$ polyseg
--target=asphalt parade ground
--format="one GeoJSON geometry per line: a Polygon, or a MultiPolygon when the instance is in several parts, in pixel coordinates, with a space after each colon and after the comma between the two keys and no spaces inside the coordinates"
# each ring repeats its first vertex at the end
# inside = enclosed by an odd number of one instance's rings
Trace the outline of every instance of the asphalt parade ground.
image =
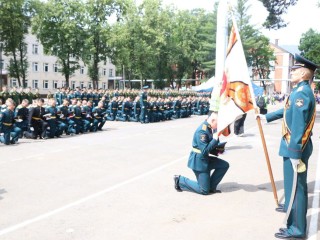
{"type": "MultiPolygon", "coordinates": [[[[249,113],[245,122],[245,137],[228,136],[226,152],[220,157],[230,162],[230,168],[219,187],[223,193],[204,196],[188,192],[176,192],[173,186],[173,174],[179,174],[195,179],[194,174],[187,166],[187,161],[191,148],[192,137],[195,129],[204,120],[206,116],[194,116],[190,118],[150,124],[111,122],[107,122],[103,132],[93,133],[70,137],[66,135],[59,139],[43,140],[31,140],[23,139],[15,146],[0,145],[0,240],[165,240],[237,240],[242,239],[267,240],[274,239],[274,234],[283,224],[285,214],[274,211],[276,207],[258,128],[253,113],[249,113]]],[[[319,154],[320,112],[319,108],[312,139],[315,150],[309,161],[308,184],[309,199],[308,222],[308,239],[320,240],[319,227],[320,162],[319,154]]],[[[281,134],[281,121],[263,125],[279,201],[283,200],[283,179],[282,158],[278,156],[278,151],[281,134]]],[[[277,109],[278,105],[269,108],[277,109]]]]}

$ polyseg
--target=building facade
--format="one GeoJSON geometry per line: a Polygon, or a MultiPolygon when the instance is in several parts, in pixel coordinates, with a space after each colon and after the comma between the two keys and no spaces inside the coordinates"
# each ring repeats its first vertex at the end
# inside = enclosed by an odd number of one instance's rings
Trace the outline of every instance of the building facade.
{"type": "MultiPolygon", "coordinates": [[[[27,59],[29,64],[27,74],[27,87],[34,89],[38,88],[41,94],[46,94],[55,91],[55,89],[63,87],[66,85],[64,76],[59,71],[60,66],[59,66],[57,57],[44,54],[42,45],[38,40],[35,35],[29,34],[26,36],[27,50],[27,59]]],[[[99,63],[99,88],[106,89],[115,89],[117,82],[116,71],[115,67],[108,58],[107,61],[99,63]]],[[[88,67],[80,60],[80,69],[76,70],[69,80],[69,87],[74,88],[78,87],[83,88],[91,88],[93,85],[88,75],[88,67]]],[[[2,75],[3,83],[8,85],[9,87],[18,86],[18,82],[17,79],[12,78],[8,75],[7,68],[9,65],[10,56],[6,56],[2,55],[2,75]]]]}
{"type": "Polygon", "coordinates": [[[274,42],[276,43],[270,43],[270,47],[273,49],[276,59],[274,63],[273,62],[274,67],[273,71],[271,71],[270,75],[270,79],[272,79],[274,84],[274,91],[280,93],[287,93],[291,92],[292,86],[291,87],[291,82],[288,80],[291,78],[290,74],[290,70],[293,65],[294,61],[294,55],[288,51],[278,45],[278,41],[274,42]]]}

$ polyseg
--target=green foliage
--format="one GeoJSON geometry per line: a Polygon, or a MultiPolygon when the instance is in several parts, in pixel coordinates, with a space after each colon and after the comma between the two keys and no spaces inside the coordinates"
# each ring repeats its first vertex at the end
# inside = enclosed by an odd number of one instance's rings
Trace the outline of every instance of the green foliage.
{"type": "Polygon", "coordinates": [[[0,41],[3,42],[3,46],[4,54],[10,57],[8,69],[9,75],[13,78],[17,78],[19,86],[25,85],[26,78],[28,65],[26,56],[27,52],[27,47],[25,43],[25,34],[28,33],[28,28],[30,25],[30,15],[28,7],[29,6],[29,2],[25,0],[0,0],[0,14],[1,18],[0,25],[0,41]]]}
{"type": "MultiPolygon", "coordinates": [[[[320,50],[320,33],[312,29],[310,29],[305,33],[303,34],[301,39],[300,40],[299,50],[301,51],[301,55],[305,57],[311,61],[319,65],[320,65],[320,54],[319,56],[320,50]]],[[[320,79],[320,73],[316,71],[316,79],[320,79]]]]}
{"type": "Polygon", "coordinates": [[[267,28],[268,29],[279,29],[287,26],[287,25],[282,18],[282,15],[286,13],[289,7],[296,4],[298,0],[290,0],[286,1],[280,0],[258,0],[261,1],[269,13],[269,14],[263,26],[267,28]]]}
{"type": "Polygon", "coordinates": [[[160,0],[145,0],[142,4],[137,6],[132,2],[123,18],[113,26],[112,37],[111,43],[114,50],[112,59],[118,68],[125,68],[125,75],[127,79],[158,79],[157,87],[162,88],[169,85],[173,86],[175,79],[178,79],[178,85],[181,85],[181,79],[195,77],[195,70],[203,71],[208,75],[212,75],[214,71],[215,35],[215,31],[216,17],[215,13],[208,13],[203,10],[198,9],[191,11],[179,11],[171,6],[163,8],[160,0]]]}
{"type": "Polygon", "coordinates": [[[106,59],[111,56],[112,48],[110,44],[111,32],[110,19],[115,13],[118,18],[123,13],[127,6],[127,2],[123,0],[88,0],[85,5],[86,12],[85,17],[86,15],[85,23],[86,21],[86,36],[87,36],[85,44],[86,44],[85,59],[87,60],[89,55],[92,57],[90,61],[86,61],[89,65],[89,75],[93,83],[93,87],[96,88],[98,87],[99,75],[99,62],[108,60],[106,59]]]}
{"type": "Polygon", "coordinates": [[[32,31],[41,42],[44,48],[44,53],[56,56],[59,59],[58,62],[61,67],[59,70],[65,77],[66,85],[69,86],[69,79],[80,66],[78,61],[83,57],[85,46],[85,37],[86,37],[84,29],[85,25],[84,20],[84,12],[85,14],[84,6],[81,1],[75,0],[49,0],[43,3],[37,2],[34,3],[34,10],[35,14],[32,20],[32,31]]]}

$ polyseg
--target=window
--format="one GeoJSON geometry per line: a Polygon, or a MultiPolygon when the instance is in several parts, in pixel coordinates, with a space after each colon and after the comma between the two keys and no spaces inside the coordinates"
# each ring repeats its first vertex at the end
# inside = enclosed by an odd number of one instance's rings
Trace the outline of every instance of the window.
{"type": "Polygon", "coordinates": [[[70,54],[70,58],[75,58],[75,54],[71,53],[73,54],[70,54]]]}
{"type": "Polygon", "coordinates": [[[105,67],[103,70],[103,76],[106,76],[107,72],[107,69],[105,67]]]}
{"type": "Polygon", "coordinates": [[[62,87],[65,87],[66,85],[66,81],[62,81],[62,87]]]}
{"type": "Polygon", "coordinates": [[[43,83],[43,89],[48,89],[49,87],[49,81],[48,80],[44,80],[43,83]]]}
{"type": "Polygon", "coordinates": [[[38,70],[38,62],[33,62],[32,64],[33,70],[34,72],[38,72],[39,68],[38,70]]]}
{"type": "Polygon", "coordinates": [[[10,86],[11,87],[17,87],[17,79],[11,79],[10,86]]]}
{"type": "Polygon", "coordinates": [[[53,64],[53,72],[58,72],[58,64],[53,64]]]}
{"type": "Polygon", "coordinates": [[[25,80],[25,85],[24,86],[25,88],[28,87],[28,80],[25,80]]]}
{"type": "Polygon", "coordinates": [[[80,82],[80,88],[83,89],[84,87],[84,82],[80,82]]]}
{"type": "Polygon", "coordinates": [[[53,82],[53,89],[57,89],[58,87],[58,82],[59,81],[55,80],[53,82]]]}
{"type": "Polygon", "coordinates": [[[3,69],[1,70],[5,69],[4,59],[3,61],[1,58],[0,63],[0,69],[3,69]]]}
{"type": "Polygon", "coordinates": [[[113,77],[113,69],[109,69],[109,77],[113,77]]]}
{"type": "Polygon", "coordinates": [[[107,87],[107,83],[105,82],[104,81],[102,86],[104,87],[101,87],[105,90],[107,87]]]}
{"type": "Polygon", "coordinates": [[[38,82],[40,81],[36,80],[32,80],[32,88],[34,89],[38,88],[38,82]]]}
{"type": "Polygon", "coordinates": [[[84,74],[84,67],[81,67],[80,70],[80,74],[84,74]]]}
{"type": "Polygon", "coordinates": [[[39,52],[39,48],[38,44],[33,44],[32,47],[32,53],[37,55],[39,52]]]}
{"type": "Polygon", "coordinates": [[[75,81],[71,81],[71,88],[74,89],[75,89],[75,81]]]}
{"type": "Polygon", "coordinates": [[[44,72],[48,72],[49,70],[49,64],[48,63],[44,63],[44,72]]]}
{"type": "Polygon", "coordinates": [[[92,88],[92,82],[88,82],[88,88],[92,88]]]}

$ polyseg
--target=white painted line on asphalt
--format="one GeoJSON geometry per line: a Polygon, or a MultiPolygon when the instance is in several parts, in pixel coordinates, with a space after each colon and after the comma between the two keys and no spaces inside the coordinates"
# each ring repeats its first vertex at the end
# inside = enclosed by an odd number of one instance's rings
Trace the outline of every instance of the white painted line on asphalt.
{"type": "Polygon", "coordinates": [[[129,184],[146,177],[162,170],[183,160],[186,160],[189,155],[187,155],[180,158],[163,165],[145,173],[139,175],[123,182],[107,188],[94,194],[88,196],[69,204],[46,213],[30,219],[4,229],[0,230],[0,236],[2,236],[11,232],[18,230],[34,223],[48,218],[71,208],[89,201],[97,198],[107,193],[129,184]]]}
{"type": "MultiPolygon", "coordinates": [[[[315,184],[314,190],[314,194],[311,212],[311,217],[309,227],[309,233],[308,231],[309,240],[315,240],[317,239],[318,227],[318,217],[320,210],[319,205],[320,197],[319,199],[320,193],[320,162],[319,164],[320,158],[320,152],[318,154],[318,155],[316,171],[315,184]]],[[[319,151],[320,151],[320,141],[319,143],[319,151]]]]}
{"type": "Polygon", "coordinates": [[[37,154],[25,157],[13,159],[10,159],[6,161],[6,160],[2,162],[0,162],[1,165],[6,164],[10,162],[15,162],[29,159],[33,159],[41,157],[45,156],[44,155],[44,153],[39,153],[41,154],[37,154]]]}

